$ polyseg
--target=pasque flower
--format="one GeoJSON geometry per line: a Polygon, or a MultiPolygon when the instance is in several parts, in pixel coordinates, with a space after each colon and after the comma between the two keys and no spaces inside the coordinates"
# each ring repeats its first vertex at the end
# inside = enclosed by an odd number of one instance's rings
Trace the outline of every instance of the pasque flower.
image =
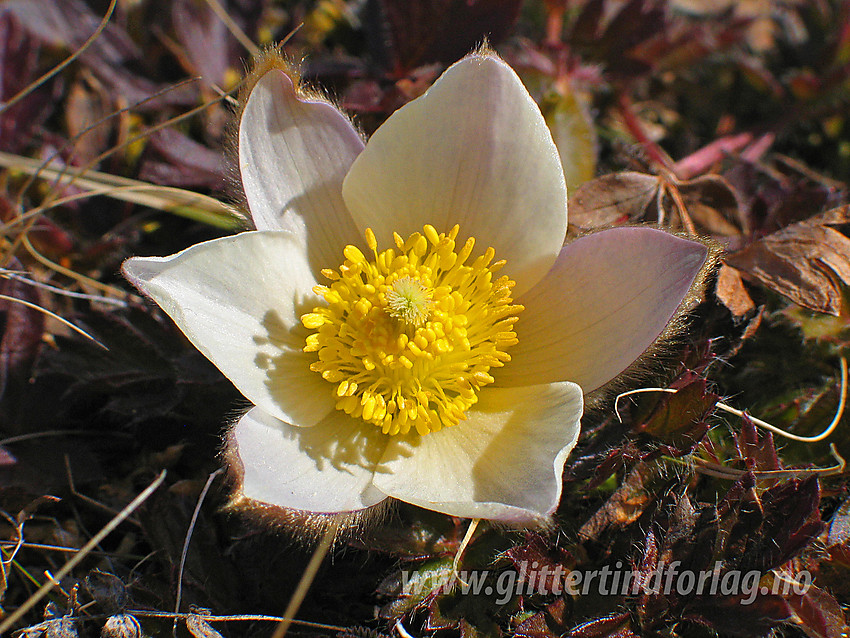
{"type": "Polygon", "coordinates": [[[305,92],[283,62],[272,58],[261,67],[242,107],[238,133],[239,170],[255,230],[199,244],[170,257],[132,258],[123,267],[129,280],[164,309],[188,337],[254,405],[235,425],[226,440],[239,478],[238,494],[249,502],[315,513],[355,512],[393,498],[456,516],[530,524],[548,519],[559,503],[563,465],[578,436],[584,393],[598,388],[623,371],[652,344],[681,305],[707,258],[705,246],[650,228],[618,228],[595,233],[563,245],[567,227],[566,189],[558,154],[539,109],[509,65],[484,50],[455,63],[426,93],[395,112],[365,143],[346,116],[322,98],[305,92]]]}

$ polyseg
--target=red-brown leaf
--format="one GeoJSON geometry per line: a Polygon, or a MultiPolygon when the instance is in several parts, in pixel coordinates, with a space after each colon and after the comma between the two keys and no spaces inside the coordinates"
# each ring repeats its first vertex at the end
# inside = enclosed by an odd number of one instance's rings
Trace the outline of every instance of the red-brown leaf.
{"type": "Polygon", "coordinates": [[[806,308],[835,315],[839,314],[841,306],[841,284],[850,285],[850,238],[843,231],[850,222],[850,207],[842,206],[790,226],[765,237],[744,249],[725,258],[726,263],[746,273],[752,278],[806,308]]]}

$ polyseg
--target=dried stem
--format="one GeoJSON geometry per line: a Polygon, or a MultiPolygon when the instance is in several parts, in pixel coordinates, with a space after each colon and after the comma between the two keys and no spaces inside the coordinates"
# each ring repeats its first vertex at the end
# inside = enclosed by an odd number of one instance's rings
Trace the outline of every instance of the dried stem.
{"type": "Polygon", "coordinates": [[[155,492],[165,480],[167,470],[163,470],[153,482],[134,499],[115,517],[86,543],[60,570],[45,583],[18,608],[0,623],[0,634],[8,630],[58,584],[66,576],[107,536],[113,531],[155,492]]]}

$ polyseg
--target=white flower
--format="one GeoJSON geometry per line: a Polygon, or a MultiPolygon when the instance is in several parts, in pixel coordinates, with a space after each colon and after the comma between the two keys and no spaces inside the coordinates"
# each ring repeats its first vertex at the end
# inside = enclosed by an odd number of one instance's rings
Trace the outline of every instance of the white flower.
{"type": "Polygon", "coordinates": [[[282,64],[268,64],[247,97],[239,127],[239,162],[243,186],[256,231],[199,244],[168,258],[132,258],[123,265],[127,278],[168,313],[187,336],[255,406],[237,422],[229,437],[243,496],[259,504],[319,513],[354,512],[393,498],[456,516],[529,524],[548,519],[559,503],[564,462],[577,439],[585,392],[596,389],[624,370],[656,339],[682,302],[707,258],[705,246],[649,228],[620,228],[589,235],[562,247],[567,225],[566,191],[558,154],[540,112],[514,72],[492,53],[471,54],[447,70],[424,95],[396,111],[365,145],[347,118],[333,106],[296,88],[282,64]]]}

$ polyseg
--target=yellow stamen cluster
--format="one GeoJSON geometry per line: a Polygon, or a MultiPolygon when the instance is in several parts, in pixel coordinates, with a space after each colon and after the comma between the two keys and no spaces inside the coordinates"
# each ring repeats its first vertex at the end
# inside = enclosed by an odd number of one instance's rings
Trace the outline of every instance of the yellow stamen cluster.
{"type": "Polygon", "coordinates": [[[517,342],[514,325],[523,306],[512,304],[511,291],[515,283],[506,276],[493,278],[505,261],[493,262],[495,251],[489,247],[484,254],[470,260],[475,241],[471,237],[456,251],[457,225],[444,235],[428,224],[422,233],[415,233],[406,239],[394,233],[396,248],[378,253],[374,232],[367,228],[366,241],[375,258],[371,260],[352,244],[344,248],[345,261],[338,270],[321,271],[332,283],[314,288],[328,303],[301,317],[303,325],[315,332],[307,336],[305,352],[317,352],[318,358],[310,368],[336,386],[337,408],[382,428],[386,434],[406,434],[412,428],[421,435],[458,423],[476,400],[480,388],[495,381],[489,371],[511,360],[505,350],[517,342]]]}

